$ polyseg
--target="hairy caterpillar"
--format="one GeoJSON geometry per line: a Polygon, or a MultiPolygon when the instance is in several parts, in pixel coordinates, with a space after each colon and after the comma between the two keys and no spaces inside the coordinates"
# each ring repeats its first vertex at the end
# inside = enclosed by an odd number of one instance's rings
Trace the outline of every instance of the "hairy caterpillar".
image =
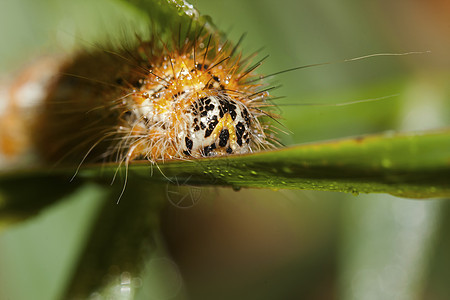
{"type": "MultiPolygon", "coordinates": [[[[31,141],[42,157],[49,161],[70,161],[80,163],[80,159],[92,161],[110,161],[127,162],[139,158],[154,162],[158,160],[246,153],[272,147],[272,137],[266,134],[269,125],[261,122],[261,116],[271,115],[261,109],[267,105],[268,92],[258,83],[253,82],[255,78],[253,71],[261,62],[253,64],[250,58],[245,58],[228,42],[221,42],[217,35],[198,32],[187,32],[185,39],[174,37],[172,41],[162,43],[155,35],[148,41],[139,40],[136,46],[112,51],[100,49],[90,53],[82,53],[63,65],[58,71],[61,75],[50,84],[49,91],[38,115],[28,129],[31,141]]],[[[3,152],[8,144],[3,142],[3,152]]]]}
{"type": "MultiPolygon", "coordinates": [[[[33,67],[28,78],[23,79],[11,93],[11,102],[5,116],[1,119],[3,130],[0,136],[0,150],[11,157],[22,157],[24,149],[32,148],[45,161],[79,165],[85,162],[99,162],[110,161],[127,164],[134,159],[146,159],[152,162],[170,159],[186,159],[210,156],[247,153],[274,147],[278,143],[272,132],[273,128],[266,122],[265,117],[276,118],[274,114],[267,111],[270,87],[265,86],[262,80],[267,76],[257,76],[254,71],[264,59],[252,63],[252,56],[243,58],[238,49],[239,43],[235,46],[221,40],[219,36],[189,27],[183,35],[180,28],[169,41],[162,41],[156,34],[145,40],[138,38],[133,45],[112,49],[98,48],[90,52],[82,52],[69,59],[51,59],[33,67]],[[41,102],[28,119],[16,104],[24,101],[23,90],[39,80],[44,81],[41,85],[41,102]],[[20,119],[26,119],[25,126],[20,119]],[[44,68],[49,74],[42,73],[44,68]]],[[[292,71],[303,67],[284,70],[292,71]]]]}

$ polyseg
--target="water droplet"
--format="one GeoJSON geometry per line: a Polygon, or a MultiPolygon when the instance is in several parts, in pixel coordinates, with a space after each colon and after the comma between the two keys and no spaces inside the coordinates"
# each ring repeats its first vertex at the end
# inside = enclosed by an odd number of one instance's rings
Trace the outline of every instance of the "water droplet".
{"type": "Polygon", "coordinates": [[[232,189],[235,191],[240,191],[241,190],[241,186],[233,185],[232,184],[232,189]]]}
{"type": "Polygon", "coordinates": [[[354,196],[358,196],[359,195],[359,191],[358,191],[354,189],[352,189],[351,192],[354,196]]]}

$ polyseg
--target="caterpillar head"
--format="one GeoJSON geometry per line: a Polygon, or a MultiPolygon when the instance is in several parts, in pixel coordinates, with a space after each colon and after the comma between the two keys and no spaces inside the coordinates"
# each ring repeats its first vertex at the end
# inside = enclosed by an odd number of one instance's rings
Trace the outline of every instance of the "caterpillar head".
{"type": "Polygon", "coordinates": [[[211,38],[205,48],[204,37],[186,49],[181,49],[167,54],[167,48],[161,49],[162,53],[152,58],[147,77],[142,78],[139,88],[132,91],[126,103],[131,116],[128,126],[139,132],[139,136],[147,135],[147,139],[139,138],[140,148],[150,160],[170,158],[199,157],[249,153],[272,145],[267,140],[265,130],[268,126],[260,123],[259,118],[265,114],[259,107],[264,106],[269,93],[257,91],[262,85],[246,82],[252,75],[251,71],[254,67],[242,62],[241,55],[233,56],[234,49],[223,47],[218,50],[209,49],[211,38]]]}

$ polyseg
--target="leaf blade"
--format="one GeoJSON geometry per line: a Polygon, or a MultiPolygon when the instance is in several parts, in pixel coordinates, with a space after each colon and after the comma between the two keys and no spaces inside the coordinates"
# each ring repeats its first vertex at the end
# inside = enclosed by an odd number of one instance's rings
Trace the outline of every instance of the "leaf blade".
{"type": "MultiPolygon", "coordinates": [[[[129,166],[130,174],[135,174],[154,180],[159,180],[174,177],[181,179],[188,179],[191,184],[224,185],[239,187],[268,188],[275,189],[301,189],[364,193],[386,193],[406,197],[421,198],[446,196],[450,194],[450,130],[443,129],[434,131],[413,133],[388,133],[351,138],[325,142],[300,145],[282,149],[245,155],[184,161],[173,161],[157,165],[161,172],[154,172],[153,176],[149,176],[152,166],[148,163],[136,162],[129,166]]],[[[91,167],[83,170],[81,176],[99,176],[100,174],[91,167]]],[[[105,175],[115,172],[117,165],[103,166],[101,174],[105,175]]]]}

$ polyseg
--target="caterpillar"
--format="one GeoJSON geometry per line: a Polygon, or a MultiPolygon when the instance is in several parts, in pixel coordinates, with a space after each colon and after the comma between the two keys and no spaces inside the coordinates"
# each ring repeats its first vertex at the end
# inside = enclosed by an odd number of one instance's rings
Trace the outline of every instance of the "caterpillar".
{"type": "MultiPolygon", "coordinates": [[[[96,47],[90,51],[82,51],[70,57],[60,57],[41,60],[21,75],[11,87],[7,109],[0,119],[0,127],[8,129],[0,131],[0,151],[5,162],[24,162],[25,151],[33,152],[42,162],[78,165],[89,162],[114,162],[127,165],[134,160],[146,159],[153,163],[171,159],[194,159],[204,157],[249,153],[277,147],[276,128],[268,120],[277,119],[277,115],[271,112],[270,93],[271,87],[264,83],[265,76],[257,76],[256,71],[266,57],[255,61],[253,54],[244,58],[239,49],[240,41],[235,45],[221,38],[220,34],[189,26],[185,33],[181,28],[173,31],[172,37],[164,41],[155,33],[146,39],[138,37],[127,45],[96,47]]],[[[284,72],[323,64],[315,64],[285,70],[284,72]]],[[[363,59],[371,56],[365,56],[344,61],[363,59]]]]}
{"type": "MultiPolygon", "coordinates": [[[[233,154],[243,154],[273,147],[275,138],[266,132],[270,127],[261,117],[273,115],[263,109],[269,105],[266,100],[270,96],[263,84],[256,82],[254,71],[262,62],[252,63],[251,57],[244,58],[237,48],[226,41],[221,41],[220,35],[207,33],[201,29],[188,31],[184,39],[176,35],[167,42],[163,42],[154,35],[146,41],[138,37],[135,45],[112,50],[99,49],[89,52],[81,52],[58,67],[40,66],[49,69],[58,70],[47,87],[48,92],[39,110],[28,125],[26,135],[41,157],[50,162],[79,163],[83,161],[111,161],[128,163],[133,160],[144,159],[154,162],[161,160],[195,158],[233,154]]],[[[2,134],[0,138],[2,153],[11,153],[11,144],[11,135],[2,134]]],[[[12,98],[18,98],[17,91],[12,98]]]]}

